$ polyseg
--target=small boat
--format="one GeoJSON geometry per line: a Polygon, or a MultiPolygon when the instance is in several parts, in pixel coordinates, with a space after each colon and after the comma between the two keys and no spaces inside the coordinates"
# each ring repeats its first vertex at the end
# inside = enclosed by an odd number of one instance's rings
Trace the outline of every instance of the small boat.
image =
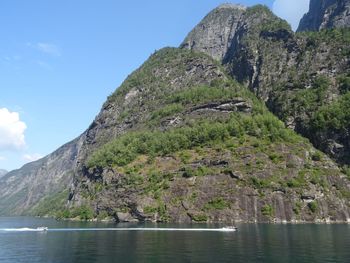
{"type": "Polygon", "coordinates": [[[223,227],[222,230],[225,231],[237,231],[238,228],[234,226],[225,226],[227,227],[223,227]]]}
{"type": "Polygon", "coordinates": [[[36,230],[39,231],[48,231],[48,227],[37,227],[36,230]]]}

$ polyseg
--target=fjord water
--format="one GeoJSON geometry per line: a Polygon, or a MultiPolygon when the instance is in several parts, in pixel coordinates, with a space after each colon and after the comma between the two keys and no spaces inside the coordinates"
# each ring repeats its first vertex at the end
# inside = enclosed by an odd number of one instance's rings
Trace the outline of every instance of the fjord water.
{"type": "Polygon", "coordinates": [[[168,232],[156,231],[64,231],[32,232],[5,231],[3,229],[46,226],[50,229],[87,228],[150,227],[213,228],[222,227],[222,225],[206,225],[142,224],[123,224],[57,221],[50,219],[18,217],[14,218],[0,218],[0,262],[123,262],[350,262],[350,225],[343,224],[335,225],[317,225],[313,224],[291,225],[253,224],[238,224],[239,232],[184,232],[172,231],[168,232]]]}

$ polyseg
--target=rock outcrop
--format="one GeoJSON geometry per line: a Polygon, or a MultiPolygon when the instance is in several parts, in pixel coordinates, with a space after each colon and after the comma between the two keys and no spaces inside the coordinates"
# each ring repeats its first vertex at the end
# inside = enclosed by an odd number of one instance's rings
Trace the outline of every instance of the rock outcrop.
{"type": "Polygon", "coordinates": [[[239,6],[226,6],[215,9],[206,16],[189,34],[180,46],[182,48],[203,52],[222,62],[234,78],[250,87],[258,96],[264,100],[268,100],[272,87],[271,83],[275,82],[279,79],[283,69],[290,59],[289,54],[298,48],[291,29],[287,22],[277,17],[265,6],[256,6],[245,9],[239,6]]]}
{"type": "Polygon", "coordinates": [[[233,38],[237,32],[242,16],[246,9],[246,7],[232,4],[225,4],[220,6],[208,14],[188,35],[181,46],[184,48],[201,51],[206,53],[218,60],[223,60],[232,43],[233,38]]]}
{"type": "Polygon", "coordinates": [[[323,29],[336,28],[342,28],[350,26],[350,0],[310,0],[310,9],[308,13],[304,15],[300,22],[297,32],[306,31],[319,31],[323,29]]]}

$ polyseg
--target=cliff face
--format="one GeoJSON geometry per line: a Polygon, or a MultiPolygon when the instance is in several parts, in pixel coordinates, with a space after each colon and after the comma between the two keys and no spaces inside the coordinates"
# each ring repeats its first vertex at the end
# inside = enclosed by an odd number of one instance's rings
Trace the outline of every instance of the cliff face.
{"type": "MultiPolygon", "coordinates": [[[[240,82],[245,84],[251,88],[261,99],[268,100],[271,89],[271,83],[275,82],[279,79],[283,69],[289,59],[289,54],[298,48],[289,25],[283,20],[273,15],[271,11],[266,7],[262,6],[257,6],[246,9],[239,8],[235,6],[228,6],[224,9],[220,8],[215,9],[194,28],[181,45],[180,48],[189,49],[206,53],[209,55],[220,53],[220,56],[213,56],[213,58],[218,59],[225,65],[232,76],[240,82]],[[226,40],[220,45],[214,45],[212,38],[213,34],[217,39],[226,40]],[[205,32],[198,33],[203,28],[205,28],[205,32]],[[233,24],[226,21],[235,21],[233,24]],[[195,43],[202,43],[200,46],[195,43]],[[266,74],[270,75],[266,78],[266,74]]],[[[292,53],[291,58],[295,57],[292,53]]]]}
{"type": "Polygon", "coordinates": [[[219,60],[223,60],[232,43],[232,40],[235,35],[241,21],[243,13],[245,12],[246,8],[242,6],[230,4],[225,4],[220,6],[208,14],[200,23],[200,24],[193,29],[186,38],[182,45],[183,48],[201,51],[206,53],[215,59],[219,60]]]}
{"type": "Polygon", "coordinates": [[[304,16],[301,20],[297,32],[305,31],[318,31],[323,29],[336,28],[340,28],[349,27],[350,23],[350,0],[310,0],[310,9],[308,13],[304,15],[304,16]]]}

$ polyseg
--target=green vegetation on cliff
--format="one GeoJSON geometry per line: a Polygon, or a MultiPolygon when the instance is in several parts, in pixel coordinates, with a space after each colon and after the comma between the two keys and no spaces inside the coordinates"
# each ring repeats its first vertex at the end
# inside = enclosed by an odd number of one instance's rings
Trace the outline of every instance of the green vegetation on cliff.
{"type": "Polygon", "coordinates": [[[320,31],[309,31],[299,32],[298,31],[297,36],[305,38],[308,42],[308,46],[310,49],[315,45],[319,45],[325,42],[330,45],[340,43],[349,44],[350,42],[350,32],[348,28],[339,28],[337,29],[324,29],[320,31]]]}
{"type": "Polygon", "coordinates": [[[350,129],[350,91],[340,98],[335,102],[330,105],[325,106],[319,109],[312,120],[312,128],[316,131],[320,132],[327,131],[329,132],[337,130],[340,131],[345,131],[350,129]]]}
{"type": "MultiPolygon", "coordinates": [[[[189,120],[183,124],[183,127],[171,129],[164,132],[156,129],[128,133],[106,144],[92,155],[88,161],[87,165],[91,168],[97,167],[101,168],[126,165],[136,159],[138,155],[161,156],[188,149],[192,149],[199,146],[210,146],[227,141],[232,138],[239,139],[246,135],[255,136],[262,140],[266,140],[272,142],[280,141],[289,142],[295,142],[302,139],[290,130],[285,128],[283,123],[266,110],[261,102],[257,101],[251,93],[242,89],[237,83],[228,81],[216,81],[211,83],[211,86],[201,86],[187,89],[183,91],[175,93],[165,97],[166,103],[164,107],[151,113],[151,119],[159,119],[177,114],[183,111],[194,105],[200,105],[211,102],[224,101],[229,101],[241,96],[254,102],[252,114],[237,113],[231,113],[229,118],[208,120],[209,119],[197,120],[189,120]]],[[[157,124],[152,122],[153,127],[157,124]]]]}
{"type": "Polygon", "coordinates": [[[38,204],[31,209],[30,214],[38,216],[57,216],[57,212],[60,211],[64,210],[65,206],[67,202],[68,190],[64,190],[64,191],[59,192],[46,197],[46,198],[42,199],[38,204]]]}
{"type": "Polygon", "coordinates": [[[260,138],[260,140],[267,140],[271,142],[281,141],[286,142],[295,142],[302,139],[292,131],[285,128],[282,122],[270,114],[250,116],[246,116],[233,113],[227,121],[205,121],[190,123],[189,127],[177,128],[166,132],[152,131],[129,133],[103,146],[102,148],[92,155],[88,162],[88,167],[103,167],[124,166],[136,159],[138,155],[162,156],[179,151],[189,149],[200,146],[209,146],[221,143],[232,138],[238,140],[245,135],[255,136],[260,138]]]}

